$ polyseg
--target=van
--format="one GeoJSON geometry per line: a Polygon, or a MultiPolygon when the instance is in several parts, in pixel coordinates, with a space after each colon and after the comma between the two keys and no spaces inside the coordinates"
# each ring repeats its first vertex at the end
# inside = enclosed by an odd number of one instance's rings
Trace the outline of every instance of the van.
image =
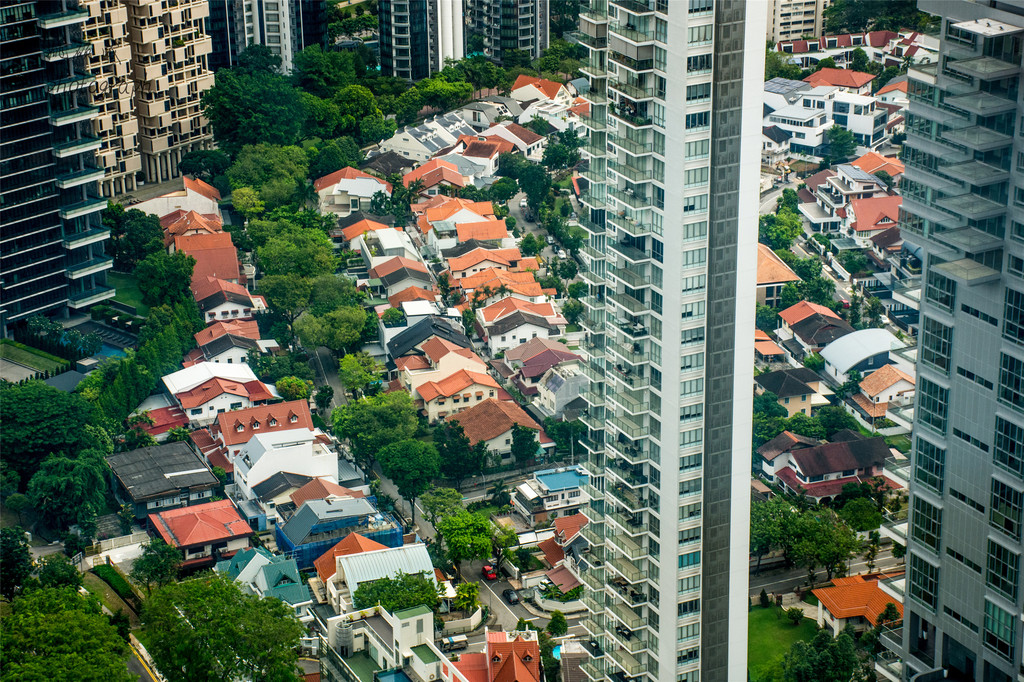
{"type": "Polygon", "coordinates": [[[449,637],[442,638],[440,646],[441,650],[445,652],[459,650],[468,648],[469,643],[468,638],[464,635],[458,635],[449,637]]]}

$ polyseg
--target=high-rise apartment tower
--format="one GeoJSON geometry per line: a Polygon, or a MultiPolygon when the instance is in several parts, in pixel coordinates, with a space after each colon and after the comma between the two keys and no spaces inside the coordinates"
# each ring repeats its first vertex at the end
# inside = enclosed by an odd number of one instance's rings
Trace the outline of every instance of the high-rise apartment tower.
{"type": "Polygon", "coordinates": [[[416,81],[426,78],[443,68],[446,59],[463,59],[465,42],[464,31],[463,0],[378,0],[380,68],[383,74],[416,81]]]}
{"type": "Polygon", "coordinates": [[[774,42],[799,39],[806,37],[820,37],[823,33],[824,9],[830,4],[829,0],[767,0],[767,40],[774,42]]]}
{"type": "Polygon", "coordinates": [[[507,66],[520,65],[540,57],[549,44],[549,0],[466,0],[467,54],[482,54],[498,63],[507,66]]]}
{"type": "Polygon", "coordinates": [[[294,55],[304,49],[315,45],[326,46],[326,0],[209,0],[210,10],[208,27],[214,45],[209,57],[211,71],[233,65],[242,51],[250,44],[264,45],[282,60],[281,71],[286,74],[292,71],[294,55]]]}
{"type": "Polygon", "coordinates": [[[590,52],[581,69],[590,78],[587,156],[589,163],[581,222],[588,233],[584,278],[589,287],[583,324],[589,378],[585,467],[589,470],[590,524],[583,530],[591,546],[577,564],[590,614],[582,623],[600,646],[583,668],[593,682],[714,682],[746,679],[746,641],[750,460],[758,178],[765,21],[764,7],[740,0],[594,0],[581,13],[576,37],[590,52]]]}
{"type": "Polygon", "coordinates": [[[91,46],[83,40],[83,27],[91,13],[75,0],[8,2],[0,6],[0,333],[6,334],[10,326],[34,315],[59,315],[70,309],[82,309],[115,294],[106,284],[106,272],[113,264],[104,247],[110,235],[99,219],[107,201],[99,195],[97,184],[105,172],[94,160],[102,142],[92,134],[92,123],[99,111],[89,105],[89,88],[98,80],[86,69],[91,46]]]}
{"type": "Polygon", "coordinates": [[[923,682],[941,678],[987,682],[1021,680],[1024,589],[1021,582],[1022,528],[1024,501],[1024,113],[1021,97],[1024,2],[974,2],[966,0],[919,0],[919,9],[942,17],[940,58],[933,64],[912,66],[909,71],[907,137],[902,156],[906,164],[900,225],[905,241],[922,247],[923,270],[913,450],[911,459],[907,567],[904,601],[904,627],[882,638],[888,648],[902,652],[903,678],[923,682]]]}

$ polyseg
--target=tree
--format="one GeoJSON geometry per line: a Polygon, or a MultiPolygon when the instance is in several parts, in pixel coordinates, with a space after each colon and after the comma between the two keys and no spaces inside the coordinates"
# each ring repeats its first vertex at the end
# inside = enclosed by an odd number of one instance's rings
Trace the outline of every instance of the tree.
{"type": "Polygon", "coordinates": [[[759,573],[762,557],[774,549],[781,547],[784,532],[788,529],[794,515],[794,509],[783,497],[776,496],[765,502],[756,502],[751,505],[750,552],[759,559],[754,573],[759,573]]]}
{"type": "Polygon", "coordinates": [[[765,55],[765,81],[778,77],[794,80],[802,79],[803,71],[801,67],[788,61],[793,58],[776,51],[770,44],[765,55]]]}
{"type": "Polygon", "coordinates": [[[809,583],[813,584],[814,573],[818,567],[825,569],[829,581],[859,549],[861,544],[854,531],[829,510],[821,509],[807,512],[798,517],[795,530],[798,539],[794,544],[793,551],[796,562],[808,570],[809,583]]]}
{"type": "Polygon", "coordinates": [[[6,616],[0,629],[0,646],[4,653],[4,677],[14,680],[100,680],[107,682],[128,682],[137,678],[126,667],[129,654],[128,646],[107,617],[102,614],[99,602],[92,598],[84,598],[71,587],[38,589],[20,597],[12,602],[10,615],[6,616]]]}
{"type": "Polygon", "coordinates": [[[790,650],[783,658],[784,682],[849,682],[858,664],[854,641],[850,636],[844,632],[834,639],[828,631],[819,631],[810,642],[802,641],[795,642],[790,650]]]}
{"type": "Polygon", "coordinates": [[[200,149],[183,154],[178,164],[178,169],[180,173],[193,176],[208,182],[212,181],[215,177],[225,174],[231,163],[230,157],[225,152],[218,150],[204,150],[200,149]]]}
{"type": "Polygon", "coordinates": [[[786,429],[794,434],[808,437],[820,440],[825,438],[825,431],[818,419],[798,412],[786,421],[786,429]]]}
{"type": "Polygon", "coordinates": [[[857,143],[853,133],[838,125],[834,125],[827,131],[826,135],[829,145],[829,152],[831,157],[840,162],[844,161],[850,158],[856,151],[857,143]]]}
{"type": "Polygon", "coordinates": [[[368,469],[372,468],[378,452],[387,445],[412,438],[418,429],[417,411],[408,392],[398,391],[362,398],[335,409],[332,419],[335,434],[348,439],[358,463],[368,469]]]}
{"type": "Polygon", "coordinates": [[[825,431],[826,438],[831,439],[834,434],[841,430],[847,429],[858,430],[856,419],[841,406],[823,406],[816,413],[816,418],[818,419],[825,431]]]}
{"type": "Polygon", "coordinates": [[[120,271],[131,272],[137,263],[149,255],[163,250],[163,230],[158,216],[145,213],[137,209],[124,210],[119,204],[108,204],[108,208],[103,211],[103,225],[111,229],[111,242],[113,249],[114,266],[120,271]]]}
{"type": "Polygon", "coordinates": [[[482,472],[485,462],[481,459],[479,451],[471,446],[470,440],[465,434],[462,426],[456,421],[449,421],[440,423],[434,432],[434,442],[440,458],[440,471],[443,476],[454,483],[456,490],[461,490],[461,485],[466,478],[477,475],[482,472]]]}
{"type": "Polygon", "coordinates": [[[312,381],[302,379],[293,376],[281,377],[274,386],[284,399],[289,401],[294,400],[308,400],[312,392],[313,386],[312,381]]]}
{"type": "Polygon", "coordinates": [[[455,565],[457,571],[461,574],[461,561],[483,560],[488,558],[492,549],[490,538],[490,521],[479,514],[473,513],[460,509],[454,513],[442,518],[436,526],[437,531],[442,535],[447,546],[447,556],[455,565]]]}
{"type": "Polygon", "coordinates": [[[547,632],[554,637],[564,636],[568,631],[568,624],[565,614],[559,610],[553,610],[550,615],[550,620],[546,627],[547,632]]]}
{"type": "Polygon", "coordinates": [[[777,251],[790,249],[795,241],[803,232],[802,220],[797,213],[787,207],[782,207],[777,214],[767,214],[760,217],[759,222],[759,241],[777,251]]]}
{"type": "Polygon", "coordinates": [[[378,455],[384,475],[394,482],[399,493],[410,505],[411,519],[415,524],[415,500],[430,488],[432,481],[439,475],[440,463],[436,448],[432,444],[410,439],[392,443],[381,449],[378,455]]]}
{"type": "Polygon", "coordinates": [[[163,587],[177,579],[179,569],[181,565],[181,555],[178,549],[165,543],[162,539],[156,538],[143,546],[141,555],[134,562],[130,576],[133,580],[146,588],[147,594],[151,594],[153,585],[163,587]]]}
{"type": "Polygon", "coordinates": [[[325,384],[317,389],[314,398],[317,407],[320,412],[326,412],[330,407],[334,398],[334,388],[328,384],[325,384]]]}
{"type": "Polygon", "coordinates": [[[516,463],[525,468],[528,462],[536,456],[537,452],[537,444],[536,440],[537,434],[535,430],[518,424],[514,424],[512,430],[512,434],[511,453],[516,463]]]}
{"type": "Polygon", "coordinates": [[[264,245],[257,249],[257,256],[260,266],[266,275],[287,275],[295,277],[315,277],[332,274],[338,266],[330,238],[324,233],[318,230],[304,230],[296,227],[269,237],[264,245]]]}
{"type": "Polygon", "coordinates": [[[284,274],[265,276],[259,280],[258,292],[266,297],[267,302],[271,309],[283,315],[291,326],[295,321],[308,307],[312,289],[312,279],[284,274]]]}
{"type": "Polygon", "coordinates": [[[309,151],[309,178],[313,180],[320,178],[346,167],[357,167],[363,161],[363,155],[357,143],[352,137],[343,136],[325,142],[309,151]]]}
{"type": "Polygon", "coordinates": [[[386,578],[360,583],[353,596],[353,603],[356,609],[364,609],[379,605],[390,613],[409,608],[424,605],[436,611],[440,603],[439,588],[431,574],[423,573],[407,573],[399,572],[392,578],[386,578]]]}
{"type": "Polygon", "coordinates": [[[887,602],[882,613],[880,613],[876,620],[876,625],[880,627],[893,625],[900,622],[902,618],[899,610],[893,602],[887,602]]]}
{"type": "Polygon", "coordinates": [[[522,190],[526,193],[529,207],[536,212],[549,192],[551,187],[551,178],[545,169],[539,165],[529,164],[523,168],[516,178],[522,190]]]}
{"type": "Polygon", "coordinates": [[[799,606],[795,606],[786,610],[786,618],[795,626],[799,626],[804,618],[804,612],[799,606]]]}
{"type": "Polygon", "coordinates": [[[170,305],[191,299],[190,285],[196,260],[182,251],[176,251],[172,254],[161,251],[149,255],[138,264],[135,270],[138,286],[143,295],[143,302],[151,306],[170,305]]]}
{"type": "Polygon", "coordinates": [[[492,551],[495,560],[494,565],[495,571],[500,571],[503,564],[507,559],[510,551],[518,545],[518,535],[513,527],[492,523],[491,535],[492,551]]]}
{"type": "Polygon", "coordinates": [[[355,345],[361,338],[366,319],[366,313],[360,306],[346,306],[321,316],[306,314],[294,323],[296,334],[305,346],[313,348],[323,345],[336,354],[341,353],[355,345]]]}
{"type": "Polygon", "coordinates": [[[891,548],[892,556],[898,560],[903,559],[906,553],[906,545],[899,543],[894,541],[891,548]]]}
{"type": "Polygon", "coordinates": [[[839,515],[854,531],[863,532],[874,530],[881,526],[882,516],[871,500],[864,498],[858,498],[848,502],[839,510],[839,515]]]}
{"type": "Polygon", "coordinates": [[[491,185],[488,192],[491,200],[497,202],[504,203],[512,199],[518,191],[518,184],[514,178],[503,177],[505,178],[500,178],[491,185]]]}
{"type": "Polygon", "coordinates": [[[754,397],[753,410],[754,414],[764,415],[768,417],[786,417],[788,414],[786,408],[779,404],[777,395],[769,390],[754,397]]]}
{"type": "Polygon", "coordinates": [[[523,256],[531,257],[540,254],[544,246],[543,242],[531,233],[527,233],[520,242],[519,247],[523,256]]]}
{"type": "Polygon", "coordinates": [[[31,502],[27,496],[19,493],[13,493],[5,497],[3,504],[8,510],[17,514],[19,525],[23,523],[22,513],[31,506],[31,502]]]}
{"type": "Polygon", "coordinates": [[[384,367],[365,352],[362,351],[345,355],[339,362],[339,379],[346,388],[351,391],[354,399],[358,397],[359,393],[365,392],[368,386],[380,380],[384,367]]]}
{"type": "Polygon", "coordinates": [[[774,332],[778,325],[778,312],[774,308],[758,303],[756,307],[755,319],[757,328],[768,333],[774,332]]]}
{"type": "Polygon", "coordinates": [[[247,144],[291,145],[296,142],[305,122],[306,108],[297,92],[284,77],[271,73],[245,73],[240,69],[220,69],[214,85],[202,94],[203,112],[210,121],[218,147],[230,155],[236,154],[247,144]]]}
{"type": "Polygon", "coordinates": [[[458,491],[452,488],[442,488],[434,487],[421,496],[421,500],[425,515],[431,524],[436,526],[439,519],[446,517],[462,509],[463,495],[458,491]]]}
{"type": "Polygon", "coordinates": [[[32,573],[32,561],[30,547],[23,531],[20,527],[5,527],[0,530],[0,594],[8,600],[12,599],[16,591],[32,573]]]}
{"type": "Polygon", "coordinates": [[[38,578],[43,588],[54,588],[67,587],[78,589],[82,583],[82,577],[78,570],[64,554],[55,553],[42,557],[38,563],[38,578]]]}
{"type": "Polygon", "coordinates": [[[63,529],[72,524],[87,524],[92,522],[97,514],[105,505],[104,499],[107,486],[105,452],[93,449],[80,451],[75,458],[63,455],[52,455],[45,460],[28,484],[28,495],[34,506],[53,527],[63,529]]]}
{"type": "Polygon", "coordinates": [[[875,328],[884,328],[884,319],[886,312],[885,308],[878,298],[872,296],[866,299],[865,308],[865,316],[868,325],[875,328]]]}
{"type": "Polygon", "coordinates": [[[456,586],[456,595],[453,601],[454,608],[468,613],[475,611],[479,603],[479,584],[475,582],[462,582],[456,586]]]}
{"type": "Polygon", "coordinates": [[[154,592],[145,603],[142,614],[149,636],[147,646],[158,668],[170,682],[198,682],[233,679],[297,680],[299,671],[297,665],[300,637],[304,629],[290,606],[275,598],[264,598],[244,592],[238,583],[216,571],[179,583],[172,583],[154,592]]]}
{"type": "Polygon", "coordinates": [[[246,222],[262,214],[266,208],[264,202],[260,199],[259,194],[254,188],[242,186],[234,189],[231,195],[232,205],[243,217],[246,222]]]}

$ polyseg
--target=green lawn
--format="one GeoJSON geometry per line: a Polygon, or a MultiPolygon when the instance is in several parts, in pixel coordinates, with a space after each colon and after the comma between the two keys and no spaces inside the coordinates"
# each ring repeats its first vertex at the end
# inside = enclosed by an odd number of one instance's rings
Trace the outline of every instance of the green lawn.
{"type": "Polygon", "coordinates": [[[888,437],[885,440],[887,445],[895,448],[904,454],[909,453],[911,446],[911,441],[908,435],[902,434],[894,436],[888,437]]]}
{"type": "Polygon", "coordinates": [[[107,273],[108,283],[116,289],[114,300],[127,305],[134,306],[138,316],[145,317],[149,311],[149,307],[142,302],[142,294],[137,285],[136,278],[132,275],[110,272],[107,273]]]}
{"type": "Polygon", "coordinates": [[[0,345],[0,357],[30,368],[40,372],[53,371],[67,364],[68,361],[30,347],[15,343],[5,339],[0,345]]]}
{"type": "Polygon", "coordinates": [[[776,618],[775,608],[764,609],[758,606],[748,613],[748,669],[753,670],[779,659],[789,650],[793,643],[799,640],[810,640],[816,632],[816,624],[812,620],[805,618],[799,626],[794,627],[784,615],[776,618]]]}

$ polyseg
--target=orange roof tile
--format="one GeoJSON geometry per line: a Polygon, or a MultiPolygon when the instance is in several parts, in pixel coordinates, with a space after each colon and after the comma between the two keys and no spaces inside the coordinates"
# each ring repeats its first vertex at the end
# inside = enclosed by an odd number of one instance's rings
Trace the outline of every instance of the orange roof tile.
{"type": "Polygon", "coordinates": [[[905,94],[908,92],[908,80],[905,79],[898,82],[887,84],[878,90],[875,94],[877,96],[895,91],[899,91],[905,94]]]}
{"type": "Polygon", "coordinates": [[[397,256],[382,263],[370,270],[371,277],[379,278],[397,271],[402,268],[427,273],[427,269],[422,263],[401,256],[397,256]]]}
{"type": "Polygon", "coordinates": [[[428,161],[421,166],[406,174],[402,179],[405,187],[409,187],[412,183],[418,180],[422,181],[424,189],[431,188],[443,182],[459,187],[463,187],[467,184],[455,164],[436,158],[428,161]]]}
{"type": "Polygon", "coordinates": [[[239,280],[239,267],[237,251],[228,232],[204,233],[199,234],[181,235],[174,238],[175,249],[194,257],[196,262],[193,272],[192,282],[202,282],[207,276],[227,280],[239,280]]]}
{"type": "Polygon", "coordinates": [[[459,661],[454,661],[450,664],[466,678],[467,682],[490,682],[488,675],[488,661],[486,653],[462,653],[459,657],[459,661]]]}
{"type": "Polygon", "coordinates": [[[776,254],[766,245],[758,243],[758,252],[757,281],[758,286],[785,282],[800,281],[799,276],[776,254]]]}
{"type": "Polygon", "coordinates": [[[511,267],[512,261],[500,254],[504,251],[514,251],[518,254],[518,249],[511,250],[505,249],[500,249],[490,250],[481,248],[477,248],[463,255],[448,259],[448,266],[450,271],[455,272],[461,271],[487,261],[508,267],[511,267]]]}
{"type": "Polygon", "coordinates": [[[219,191],[211,185],[199,179],[194,179],[187,176],[183,176],[183,183],[186,190],[194,191],[214,201],[220,201],[222,197],[219,191]]]}
{"type": "Polygon", "coordinates": [[[564,86],[562,84],[549,80],[522,74],[517,77],[512,87],[512,92],[521,88],[532,85],[542,92],[549,99],[555,99],[564,86]]]}
{"type": "Polygon", "coordinates": [[[540,263],[536,257],[527,257],[521,259],[518,263],[515,269],[523,272],[540,270],[540,263]]]}
{"type": "Polygon", "coordinates": [[[895,157],[886,157],[873,151],[870,151],[854,161],[850,162],[850,164],[868,173],[872,174],[883,171],[894,177],[903,173],[905,169],[904,163],[895,157]]]}
{"type": "Polygon", "coordinates": [[[450,421],[459,422],[473,446],[478,442],[490,440],[510,430],[516,424],[539,431],[541,430],[540,425],[514,401],[505,401],[489,398],[460,413],[449,418],[450,421]]]}
{"type": "Polygon", "coordinates": [[[855,403],[870,417],[874,419],[885,417],[888,410],[888,403],[877,403],[873,402],[862,393],[855,393],[852,397],[855,403]]]}
{"type": "Polygon", "coordinates": [[[533,303],[509,296],[493,303],[482,309],[481,313],[484,318],[485,322],[492,322],[520,310],[528,312],[547,318],[557,316],[552,303],[533,303]]]}
{"type": "Polygon", "coordinates": [[[283,431],[293,429],[304,429],[312,432],[314,428],[308,402],[303,399],[269,405],[257,406],[218,414],[217,419],[211,431],[227,446],[237,445],[247,443],[257,432],[262,433],[269,431],[283,431]],[[254,424],[259,424],[259,430],[253,428],[254,424]]]}
{"type": "Polygon", "coordinates": [[[504,128],[525,144],[530,145],[544,139],[543,136],[538,134],[531,130],[510,121],[504,121],[502,122],[494,123],[489,127],[493,128],[499,126],[504,128]]]}
{"type": "Polygon", "coordinates": [[[461,223],[456,225],[457,238],[458,242],[464,242],[473,239],[482,241],[493,240],[500,240],[508,237],[508,231],[503,217],[502,219],[490,220],[479,222],[461,223]]]}
{"type": "Polygon", "coordinates": [[[228,499],[161,512],[149,515],[149,522],[157,531],[167,544],[180,548],[204,545],[233,538],[249,536],[254,532],[240,516],[232,503],[228,499]]]}
{"type": "Polygon", "coordinates": [[[222,222],[217,216],[200,214],[195,211],[186,211],[178,210],[161,218],[160,222],[164,229],[164,246],[170,245],[179,236],[184,235],[188,232],[193,231],[208,233],[223,232],[222,222]],[[173,217],[173,220],[167,220],[173,217]]]}
{"type": "Polygon", "coordinates": [[[245,383],[214,377],[188,391],[181,392],[174,395],[183,409],[190,409],[198,407],[225,393],[257,400],[266,398],[257,398],[252,394],[254,388],[261,395],[267,392],[262,383],[258,382],[249,382],[245,383]],[[259,384],[259,387],[250,387],[250,384],[259,384]]]}
{"type": "Polygon", "coordinates": [[[343,238],[347,241],[351,241],[357,237],[369,232],[387,229],[395,229],[383,224],[367,219],[363,219],[341,230],[343,238]]]}
{"type": "Polygon", "coordinates": [[[769,340],[763,340],[761,341],[755,341],[755,352],[763,356],[769,356],[784,355],[784,351],[773,341],[769,340]]]}
{"type": "Polygon", "coordinates": [[[331,497],[346,497],[361,498],[366,496],[361,492],[352,490],[339,485],[321,477],[316,477],[298,489],[289,496],[296,508],[309,500],[322,500],[331,497]]]}
{"type": "Polygon", "coordinates": [[[399,308],[401,303],[418,300],[434,301],[436,296],[434,292],[417,286],[411,286],[387,298],[392,307],[399,308]]]}
{"type": "Polygon", "coordinates": [[[810,316],[816,313],[837,319],[841,319],[838,315],[830,309],[824,306],[806,301],[801,301],[778,313],[780,317],[789,327],[796,324],[810,316]]]}
{"type": "Polygon", "coordinates": [[[353,532],[348,535],[313,562],[318,575],[322,581],[327,582],[336,572],[336,565],[335,558],[339,556],[345,556],[384,549],[388,549],[385,545],[353,532]]]}
{"type": "Polygon", "coordinates": [[[812,590],[813,593],[834,618],[843,618],[864,617],[872,624],[876,624],[878,618],[884,611],[888,603],[894,604],[902,620],[903,610],[902,604],[881,590],[878,579],[867,579],[863,576],[853,576],[846,578],[838,578],[833,581],[833,586],[812,590]]]}
{"type": "Polygon", "coordinates": [[[544,296],[544,291],[536,280],[532,272],[513,272],[498,270],[494,268],[490,268],[479,273],[457,280],[456,285],[465,291],[469,291],[488,287],[495,292],[503,286],[511,292],[530,297],[544,296]]]}
{"type": "Polygon", "coordinates": [[[422,370],[431,368],[431,364],[426,357],[418,355],[410,355],[394,359],[395,367],[400,371],[422,370]]]}
{"type": "Polygon", "coordinates": [[[889,228],[897,225],[899,210],[902,203],[902,196],[882,196],[860,199],[855,199],[850,202],[850,209],[856,218],[850,226],[857,232],[863,232],[876,231],[889,228]]]}
{"type": "Polygon", "coordinates": [[[253,320],[230,320],[215,322],[208,327],[195,334],[194,337],[198,346],[206,345],[216,339],[229,334],[254,340],[261,340],[257,322],[253,320]]]}
{"type": "Polygon", "coordinates": [[[589,523],[589,518],[583,513],[578,512],[568,516],[562,516],[555,519],[553,524],[557,535],[562,543],[568,542],[585,526],[589,523]]]}
{"type": "MultiPolygon", "coordinates": [[[[471,349],[464,348],[442,338],[434,335],[419,347],[429,359],[435,364],[450,353],[455,353],[470,358],[480,360],[471,349]]],[[[482,359],[479,363],[483,364],[482,359]]]]}
{"type": "Polygon", "coordinates": [[[863,379],[859,385],[862,391],[867,395],[873,397],[894,385],[900,381],[905,381],[914,386],[915,382],[914,378],[905,372],[893,365],[884,365],[873,372],[863,379]]]}
{"type": "Polygon", "coordinates": [[[823,68],[818,71],[807,76],[803,80],[815,86],[825,85],[858,89],[869,83],[875,78],[873,74],[844,69],[832,68],[823,68]]]}
{"type": "Polygon", "coordinates": [[[328,175],[321,177],[314,181],[314,187],[318,192],[336,184],[344,179],[371,179],[385,187],[387,192],[390,194],[392,190],[391,184],[377,177],[351,167],[346,167],[328,175]]]}
{"type": "Polygon", "coordinates": [[[440,380],[427,382],[420,386],[418,390],[421,397],[425,403],[430,402],[439,397],[450,397],[474,385],[480,385],[496,389],[499,387],[495,380],[488,374],[460,369],[448,377],[440,380]]]}
{"type": "Polygon", "coordinates": [[[489,633],[487,640],[487,656],[490,682],[537,682],[540,678],[540,653],[538,641],[528,641],[520,637],[511,640],[508,633],[489,633]]]}

